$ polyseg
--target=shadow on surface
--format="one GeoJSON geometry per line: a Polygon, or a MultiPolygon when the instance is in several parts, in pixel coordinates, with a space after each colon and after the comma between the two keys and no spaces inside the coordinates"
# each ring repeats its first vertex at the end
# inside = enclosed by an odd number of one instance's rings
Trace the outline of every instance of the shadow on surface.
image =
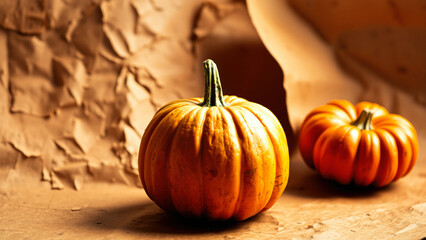
{"type": "Polygon", "coordinates": [[[151,214],[142,215],[134,219],[127,229],[135,231],[157,233],[182,234],[195,234],[210,233],[231,232],[244,227],[247,224],[255,222],[257,219],[262,218],[262,214],[256,216],[247,220],[240,222],[231,221],[219,222],[212,222],[204,220],[188,219],[175,215],[168,214],[164,212],[159,212],[151,214]]]}
{"type": "Polygon", "coordinates": [[[391,191],[396,187],[394,183],[381,188],[371,186],[367,187],[361,187],[353,185],[342,185],[334,181],[325,179],[318,173],[307,166],[300,157],[300,155],[296,155],[290,162],[290,172],[289,183],[284,193],[307,198],[335,198],[339,197],[356,198],[371,198],[380,193],[391,191]]]}
{"type": "Polygon", "coordinates": [[[251,218],[241,222],[230,221],[220,222],[213,222],[205,220],[188,219],[175,215],[168,214],[158,207],[152,202],[148,202],[144,204],[136,204],[117,207],[108,210],[98,209],[80,223],[86,227],[108,230],[114,230],[119,229],[127,232],[144,233],[169,234],[192,234],[215,233],[232,232],[238,229],[248,227],[254,223],[261,222],[263,223],[268,222],[268,214],[261,213],[251,218]]]}

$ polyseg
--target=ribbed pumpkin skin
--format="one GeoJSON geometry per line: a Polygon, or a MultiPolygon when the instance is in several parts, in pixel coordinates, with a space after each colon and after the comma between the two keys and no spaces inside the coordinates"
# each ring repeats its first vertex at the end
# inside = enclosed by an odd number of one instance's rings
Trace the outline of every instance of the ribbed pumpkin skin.
{"type": "Polygon", "coordinates": [[[334,180],[342,184],[354,183],[355,185],[364,186],[372,185],[377,186],[384,186],[404,176],[410,172],[416,162],[418,154],[418,142],[415,128],[404,118],[395,114],[389,114],[387,110],[379,105],[367,102],[362,102],[354,106],[349,102],[344,100],[335,100],[327,104],[319,107],[308,114],[301,127],[299,137],[299,146],[301,154],[307,165],[316,170],[325,178],[334,180]],[[371,129],[361,129],[353,125],[364,109],[372,112],[371,129]]]}
{"type": "Polygon", "coordinates": [[[225,107],[204,107],[200,105],[203,99],[199,98],[173,101],[162,108],[157,112],[145,131],[140,147],[139,156],[139,171],[141,180],[147,194],[156,204],[166,211],[193,218],[204,218],[212,220],[244,220],[260,212],[268,209],[276,202],[283,192],[287,184],[289,171],[289,160],[287,143],[285,134],[278,120],[269,110],[262,106],[234,96],[224,96],[225,107]]]}

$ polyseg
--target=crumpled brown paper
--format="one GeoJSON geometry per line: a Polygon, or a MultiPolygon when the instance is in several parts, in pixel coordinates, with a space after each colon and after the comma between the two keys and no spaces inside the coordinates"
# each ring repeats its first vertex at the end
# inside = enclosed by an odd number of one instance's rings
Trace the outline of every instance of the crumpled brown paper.
{"type": "Polygon", "coordinates": [[[426,48],[425,44],[426,38],[425,2],[417,0],[401,1],[385,0],[375,1],[371,6],[369,1],[336,1],[332,2],[322,1],[288,1],[291,5],[316,27],[324,38],[329,42],[338,53],[344,53],[380,74],[388,82],[409,92],[419,103],[426,104],[426,85],[424,81],[426,74],[425,64],[426,48]]]}
{"type": "Polygon", "coordinates": [[[248,0],[248,8],[255,26],[268,49],[281,65],[285,75],[284,85],[287,91],[290,121],[296,132],[306,114],[312,109],[333,99],[341,98],[349,100],[354,103],[364,100],[375,102],[385,106],[390,112],[400,114],[413,123],[418,133],[422,147],[426,134],[426,106],[423,99],[426,94],[425,76],[426,53],[424,34],[426,34],[423,3],[415,0],[400,2],[382,0],[371,5],[365,1],[272,1],[269,5],[248,0]],[[319,32],[328,42],[319,37],[315,30],[319,32]],[[301,13],[302,17],[297,12],[301,13]]]}
{"type": "Polygon", "coordinates": [[[37,0],[33,1],[29,0],[19,0],[17,1],[3,1],[0,5],[0,23],[4,28],[14,30],[24,34],[36,34],[44,32],[49,22],[47,20],[47,0],[37,0]]]}
{"type": "MultiPolygon", "coordinates": [[[[157,109],[166,103],[177,98],[201,96],[203,86],[202,77],[194,74],[194,59],[192,35],[193,22],[201,3],[194,1],[170,4],[157,1],[53,1],[43,0],[31,1],[21,0],[0,2],[0,112],[0,129],[2,144],[11,151],[21,154],[24,159],[35,158],[34,164],[38,165],[34,170],[41,180],[50,182],[53,189],[72,187],[78,190],[87,182],[99,181],[114,182],[140,186],[137,169],[137,156],[138,146],[146,126],[157,109]]],[[[9,164],[16,160],[3,157],[2,171],[9,172],[18,167],[9,164]]]]}
{"type": "Polygon", "coordinates": [[[238,1],[212,1],[208,2],[190,1],[179,3],[128,0],[124,1],[84,1],[72,3],[67,1],[35,1],[36,7],[22,0],[17,2],[7,1],[1,6],[15,8],[15,13],[2,9],[0,19],[0,43],[2,58],[0,59],[2,90],[5,94],[1,102],[3,111],[1,131],[3,140],[26,157],[34,157],[40,160],[40,178],[51,183],[54,190],[69,187],[81,189],[87,181],[112,181],[133,185],[141,185],[137,179],[137,157],[138,145],[146,127],[157,109],[169,102],[178,98],[201,97],[204,85],[201,63],[205,58],[212,58],[219,64],[226,94],[237,95],[262,104],[274,111],[292,138],[285,104],[285,93],[282,87],[280,69],[264,47],[250,22],[244,2],[238,1]],[[29,18],[27,8],[37,12],[41,18],[29,18]],[[252,64],[251,71],[244,70],[248,64],[252,64]],[[260,62],[253,64],[252,58],[258,58],[260,62]]]}

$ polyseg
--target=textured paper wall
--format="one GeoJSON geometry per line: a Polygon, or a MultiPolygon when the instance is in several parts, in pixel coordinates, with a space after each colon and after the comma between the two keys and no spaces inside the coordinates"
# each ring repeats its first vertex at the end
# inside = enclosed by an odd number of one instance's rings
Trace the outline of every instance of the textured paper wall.
{"type": "Polygon", "coordinates": [[[426,88],[424,66],[426,62],[425,35],[424,9],[422,3],[414,0],[396,4],[391,1],[379,1],[369,10],[361,10],[365,2],[305,1],[249,3],[250,17],[242,1],[187,1],[171,4],[166,1],[19,1],[4,1],[0,7],[0,41],[1,117],[2,179],[7,187],[8,182],[21,181],[27,177],[49,181],[54,189],[61,189],[65,185],[79,190],[84,182],[97,181],[118,182],[130,185],[140,185],[137,175],[137,150],[144,129],[157,109],[171,100],[203,95],[203,83],[200,63],[207,58],[213,58],[220,68],[225,94],[237,95],[262,104],[272,110],[283,124],[293,149],[293,135],[309,110],[334,98],[345,98],[352,101],[369,100],[382,104],[392,112],[401,114],[413,122],[419,132],[421,145],[426,131],[424,120],[426,88]],[[360,9],[365,16],[361,18],[353,9],[360,9]],[[323,39],[309,29],[314,27],[323,39]],[[263,42],[275,58],[266,51],[263,42]]]}
{"type": "Polygon", "coordinates": [[[201,64],[206,58],[213,58],[219,66],[225,94],[237,95],[262,104],[273,110],[285,127],[291,139],[292,130],[289,124],[282,81],[282,70],[265,48],[250,21],[244,1],[213,1],[209,2],[191,1],[138,1],[134,0],[118,1],[3,1],[0,6],[0,80],[0,110],[1,186],[5,191],[17,183],[38,185],[39,180],[50,182],[52,189],[72,188],[78,190],[87,182],[111,182],[140,186],[137,171],[137,150],[145,128],[157,109],[168,102],[179,98],[202,97],[204,85],[201,64]]]}
{"type": "Polygon", "coordinates": [[[53,189],[60,189],[66,186],[79,189],[84,182],[93,181],[117,182],[132,185],[139,185],[137,174],[137,154],[139,142],[145,127],[159,107],[176,98],[190,97],[201,94],[203,84],[200,77],[193,73],[197,62],[193,50],[195,42],[192,37],[192,29],[201,5],[200,1],[186,1],[179,3],[167,1],[2,1],[1,30],[1,107],[1,152],[7,156],[2,157],[2,182],[6,185],[29,175],[51,182],[53,189]]]}

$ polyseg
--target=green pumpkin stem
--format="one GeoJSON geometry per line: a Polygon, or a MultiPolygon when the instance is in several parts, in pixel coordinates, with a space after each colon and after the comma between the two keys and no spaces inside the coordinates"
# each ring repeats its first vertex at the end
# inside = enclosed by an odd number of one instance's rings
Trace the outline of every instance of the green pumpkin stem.
{"type": "Polygon", "coordinates": [[[225,106],[222,89],[220,81],[218,69],[216,65],[212,60],[208,59],[203,62],[204,75],[205,81],[205,88],[204,101],[199,105],[206,107],[212,107],[214,106],[221,107],[225,106]]]}
{"type": "Polygon", "coordinates": [[[352,125],[359,128],[361,130],[371,130],[373,129],[372,125],[372,121],[373,111],[372,111],[369,109],[364,109],[360,114],[356,120],[351,123],[351,125],[352,125]]]}

